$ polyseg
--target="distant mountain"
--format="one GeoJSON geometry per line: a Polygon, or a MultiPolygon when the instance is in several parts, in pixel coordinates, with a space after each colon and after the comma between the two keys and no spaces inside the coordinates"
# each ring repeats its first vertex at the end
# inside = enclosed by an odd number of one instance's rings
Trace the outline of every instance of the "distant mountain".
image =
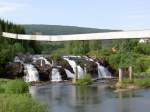
{"type": "Polygon", "coordinates": [[[83,27],[69,26],[53,25],[34,25],[30,24],[32,25],[23,25],[27,34],[31,34],[37,32],[42,33],[44,35],[61,35],[76,34],[80,34],[91,33],[106,32],[120,31],[122,30],[113,30],[105,29],[89,28],[83,27]]]}

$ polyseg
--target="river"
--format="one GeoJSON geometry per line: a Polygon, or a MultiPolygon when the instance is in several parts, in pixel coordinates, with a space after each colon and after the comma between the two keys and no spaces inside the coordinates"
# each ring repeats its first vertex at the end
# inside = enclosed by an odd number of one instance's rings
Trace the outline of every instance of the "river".
{"type": "Polygon", "coordinates": [[[92,85],[87,87],[83,86],[84,87],[79,87],[66,83],[52,83],[47,85],[39,86],[31,86],[29,90],[33,98],[39,101],[48,105],[48,112],[149,112],[150,110],[150,91],[149,89],[145,90],[138,90],[134,91],[122,92],[117,93],[111,90],[105,88],[105,84],[104,83],[100,83],[92,85]]]}

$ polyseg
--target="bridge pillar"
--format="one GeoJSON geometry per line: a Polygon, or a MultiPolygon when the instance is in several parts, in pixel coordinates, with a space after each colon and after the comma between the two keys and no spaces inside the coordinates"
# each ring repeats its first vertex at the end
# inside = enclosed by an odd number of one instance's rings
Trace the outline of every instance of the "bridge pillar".
{"type": "Polygon", "coordinates": [[[119,68],[119,78],[118,82],[121,84],[122,84],[123,78],[123,73],[122,68],[119,68]]]}
{"type": "Polygon", "coordinates": [[[131,65],[129,68],[129,79],[132,83],[133,81],[133,70],[131,65]]]}

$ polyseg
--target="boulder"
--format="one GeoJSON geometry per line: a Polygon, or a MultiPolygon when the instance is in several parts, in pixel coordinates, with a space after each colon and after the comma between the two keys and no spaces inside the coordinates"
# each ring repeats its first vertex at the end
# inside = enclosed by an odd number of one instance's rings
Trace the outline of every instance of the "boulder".
{"type": "Polygon", "coordinates": [[[4,76],[5,78],[9,78],[13,79],[19,77],[20,78],[24,76],[23,72],[24,68],[23,70],[23,65],[19,62],[13,62],[15,63],[10,63],[5,66],[5,71],[6,71],[4,76]]]}
{"type": "Polygon", "coordinates": [[[41,60],[37,60],[37,61],[32,64],[37,68],[37,69],[39,73],[39,77],[41,81],[49,81],[50,79],[50,74],[52,69],[51,65],[45,64],[45,61],[41,60]]]}

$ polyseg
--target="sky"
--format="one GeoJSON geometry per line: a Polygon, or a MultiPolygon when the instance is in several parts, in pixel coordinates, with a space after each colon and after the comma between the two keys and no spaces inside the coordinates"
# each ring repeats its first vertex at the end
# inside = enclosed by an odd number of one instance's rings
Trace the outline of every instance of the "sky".
{"type": "Polygon", "coordinates": [[[88,27],[104,29],[114,29],[131,30],[150,29],[150,0],[0,0],[0,18],[8,20],[18,24],[40,24],[59,25],[80,26],[84,27],[88,27]]]}

